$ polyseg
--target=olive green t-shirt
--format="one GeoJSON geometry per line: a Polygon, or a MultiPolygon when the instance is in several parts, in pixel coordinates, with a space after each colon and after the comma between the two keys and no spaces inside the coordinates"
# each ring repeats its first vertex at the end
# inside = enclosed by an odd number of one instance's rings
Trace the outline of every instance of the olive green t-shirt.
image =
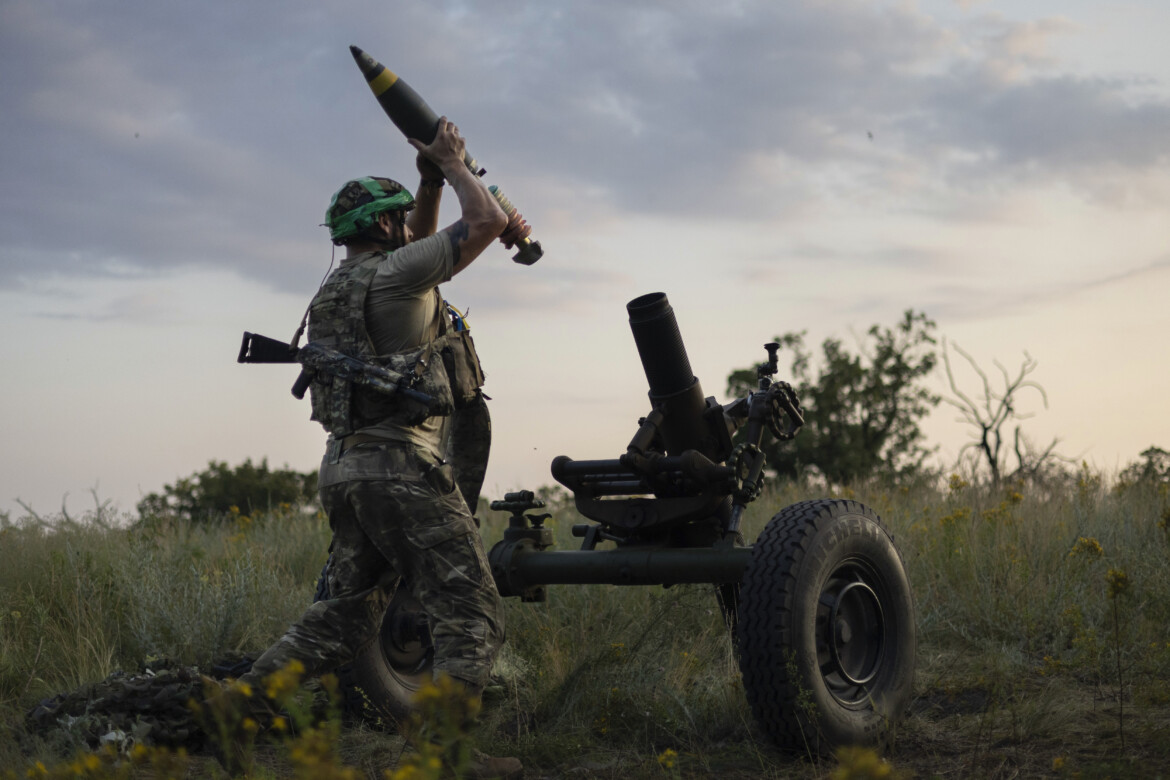
{"type": "MultiPolygon", "coordinates": [[[[388,254],[378,267],[367,294],[365,305],[366,328],[378,354],[383,355],[414,348],[438,337],[440,320],[444,310],[437,285],[452,278],[453,253],[450,241],[445,233],[437,233],[413,242],[388,254]]],[[[387,421],[362,428],[358,432],[396,441],[408,442],[427,449],[437,458],[442,459],[445,417],[431,417],[415,427],[387,421]]]]}

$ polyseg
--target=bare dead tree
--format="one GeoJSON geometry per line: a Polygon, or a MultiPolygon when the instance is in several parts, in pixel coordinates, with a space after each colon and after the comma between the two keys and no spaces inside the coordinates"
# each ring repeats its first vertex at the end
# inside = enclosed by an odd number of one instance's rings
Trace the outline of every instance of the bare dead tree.
{"type": "Polygon", "coordinates": [[[1002,378],[1002,390],[993,389],[991,380],[970,354],[955,344],[948,345],[964,358],[982,381],[982,392],[975,400],[960,389],[952,370],[947,340],[943,338],[943,360],[953,397],[943,397],[944,401],[960,411],[959,421],[974,427],[973,439],[960,450],[960,458],[969,451],[978,452],[977,458],[986,463],[993,483],[998,484],[1007,468],[1010,454],[1016,457],[1017,466],[1008,476],[1012,478],[1036,478],[1056,460],[1068,460],[1054,451],[1059,439],[1055,438],[1044,448],[1035,447],[1022,433],[1020,424],[1015,425],[1011,445],[1011,453],[1005,450],[1005,427],[1009,422],[1025,420],[1035,415],[1020,412],[1017,407],[1022,390],[1032,389],[1039,393],[1046,409],[1048,405],[1047,393],[1040,384],[1028,378],[1037,367],[1039,362],[1026,352],[1017,372],[1013,375],[997,360],[993,361],[1002,378]]]}

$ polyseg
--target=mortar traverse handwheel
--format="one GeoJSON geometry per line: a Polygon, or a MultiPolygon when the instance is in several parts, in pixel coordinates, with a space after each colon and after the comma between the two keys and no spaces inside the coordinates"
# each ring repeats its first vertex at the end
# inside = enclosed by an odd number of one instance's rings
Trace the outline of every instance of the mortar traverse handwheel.
{"type": "Polygon", "coordinates": [[[776,382],[768,389],[768,412],[766,419],[769,430],[778,441],[787,441],[793,439],[803,424],[803,414],[797,397],[791,386],[784,382],[776,382]]]}
{"type": "Polygon", "coordinates": [[[781,748],[822,753],[841,745],[856,744],[885,747],[912,694],[915,648],[915,631],[912,598],[900,553],[876,514],[862,504],[842,500],[816,500],[793,504],[775,515],[758,538],[741,586],[737,643],[745,689],[759,727],[781,748]]]}

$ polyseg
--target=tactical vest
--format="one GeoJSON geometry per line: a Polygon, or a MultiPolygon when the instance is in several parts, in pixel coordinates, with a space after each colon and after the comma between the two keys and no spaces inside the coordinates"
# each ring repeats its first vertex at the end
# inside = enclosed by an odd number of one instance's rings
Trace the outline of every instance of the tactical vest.
{"type": "Polygon", "coordinates": [[[414,426],[431,416],[446,416],[476,399],[485,379],[468,329],[453,330],[448,324],[443,302],[436,289],[435,296],[439,330],[437,338],[418,347],[387,355],[378,355],[365,325],[365,300],[378,266],[387,255],[376,252],[361,261],[341,266],[332,273],[311,302],[309,318],[309,340],[368,363],[388,368],[409,378],[411,387],[432,396],[429,406],[398,395],[387,395],[320,371],[310,384],[312,417],[338,439],[362,428],[388,421],[414,426]]]}

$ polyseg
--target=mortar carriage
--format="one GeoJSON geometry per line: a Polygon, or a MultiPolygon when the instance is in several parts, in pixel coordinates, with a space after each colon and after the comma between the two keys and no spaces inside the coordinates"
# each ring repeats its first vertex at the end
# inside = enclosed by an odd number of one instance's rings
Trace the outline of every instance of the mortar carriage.
{"type": "MultiPolygon", "coordinates": [[[[799,502],[777,512],[752,544],[745,544],[739,525],[746,506],[760,495],[766,464],[760,444],[766,434],[784,440],[793,438],[804,421],[798,399],[789,384],[776,380],[778,344],[766,344],[767,359],[757,367],[758,390],[725,405],[705,396],[693,372],[667,295],[653,292],[627,304],[630,325],[649,385],[650,409],[620,457],[602,460],[553,459],[552,476],[572,492],[577,511],[591,522],[572,527],[581,544],[578,550],[555,550],[543,503],[530,490],[511,493],[489,507],[510,513],[508,528],[488,556],[499,593],[535,603],[547,599],[547,586],[559,584],[669,585],[688,583],[712,583],[735,642],[746,695],[759,728],[780,748],[823,751],[844,744],[884,745],[911,696],[915,653],[913,605],[901,555],[879,517],[866,506],[848,500],[822,499],[799,502]]],[[[426,615],[407,587],[401,586],[386,611],[378,638],[347,670],[346,683],[360,690],[365,706],[397,720],[409,711],[412,694],[430,677],[431,645],[426,615]]],[[[459,483],[474,510],[480,485],[459,483]]]]}

